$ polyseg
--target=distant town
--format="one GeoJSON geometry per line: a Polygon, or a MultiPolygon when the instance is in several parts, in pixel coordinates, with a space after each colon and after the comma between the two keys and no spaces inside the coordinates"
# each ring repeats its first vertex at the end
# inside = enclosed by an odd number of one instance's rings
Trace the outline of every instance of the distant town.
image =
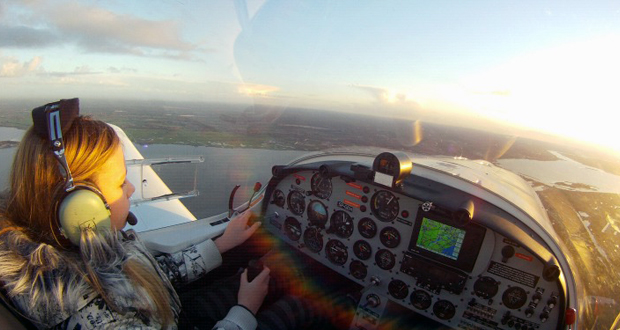
{"type": "MultiPolygon", "coordinates": [[[[620,175],[620,157],[607,159],[607,154],[585,145],[581,146],[550,137],[544,141],[532,138],[531,132],[504,135],[471,128],[446,126],[421,120],[404,120],[323,110],[290,108],[286,109],[263,106],[244,106],[210,103],[183,103],[148,101],[129,101],[89,100],[82,103],[82,113],[122,127],[135,144],[179,144],[231,148],[249,148],[283,150],[305,150],[310,151],[357,146],[395,149],[421,154],[455,156],[473,159],[484,159],[492,162],[500,158],[510,158],[540,160],[553,160],[558,159],[548,150],[555,150],[577,161],[620,175]]],[[[5,101],[0,107],[0,126],[25,129],[31,125],[31,109],[41,103],[34,102],[5,101]]]]}

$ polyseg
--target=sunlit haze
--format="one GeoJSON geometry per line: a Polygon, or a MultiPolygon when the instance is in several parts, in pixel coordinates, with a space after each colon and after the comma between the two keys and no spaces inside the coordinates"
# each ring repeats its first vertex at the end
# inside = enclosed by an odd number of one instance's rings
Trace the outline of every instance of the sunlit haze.
{"type": "Polygon", "coordinates": [[[51,101],[66,97],[221,102],[315,108],[362,113],[374,113],[458,124],[462,118],[470,118],[468,125],[475,125],[475,118],[488,118],[522,127],[570,137],[620,150],[616,114],[620,109],[620,98],[616,97],[620,72],[620,1],[511,1],[441,2],[277,1],[97,1],[9,0],[0,4],[0,99],[45,98],[51,101]]]}

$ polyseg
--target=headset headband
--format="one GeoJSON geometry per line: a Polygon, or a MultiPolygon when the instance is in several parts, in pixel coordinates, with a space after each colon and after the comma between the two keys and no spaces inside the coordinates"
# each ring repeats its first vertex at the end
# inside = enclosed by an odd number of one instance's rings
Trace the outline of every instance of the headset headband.
{"type": "Polygon", "coordinates": [[[52,150],[55,157],[59,162],[63,176],[65,180],[65,190],[70,191],[75,188],[72,176],[65,157],[65,150],[62,133],[67,131],[71,126],[74,120],[79,114],[79,98],[64,100],[55,102],[33,109],[32,114],[34,130],[37,135],[50,141],[52,150]]]}

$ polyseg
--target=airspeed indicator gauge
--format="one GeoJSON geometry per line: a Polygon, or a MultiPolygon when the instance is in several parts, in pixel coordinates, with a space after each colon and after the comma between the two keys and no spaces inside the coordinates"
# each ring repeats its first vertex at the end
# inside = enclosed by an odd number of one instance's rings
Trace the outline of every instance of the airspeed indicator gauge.
{"type": "Polygon", "coordinates": [[[327,177],[320,173],[315,173],[311,179],[311,188],[314,195],[322,199],[327,199],[331,196],[332,190],[332,185],[331,178],[327,177]]]}
{"type": "Polygon", "coordinates": [[[305,209],[305,199],[304,195],[300,192],[294,190],[289,193],[288,198],[288,206],[290,211],[297,215],[301,215],[304,213],[305,209]]]}
{"type": "Polygon", "coordinates": [[[373,213],[380,221],[385,222],[389,222],[394,220],[398,215],[400,206],[398,199],[395,195],[388,191],[383,190],[374,194],[371,200],[371,209],[373,213]]]}

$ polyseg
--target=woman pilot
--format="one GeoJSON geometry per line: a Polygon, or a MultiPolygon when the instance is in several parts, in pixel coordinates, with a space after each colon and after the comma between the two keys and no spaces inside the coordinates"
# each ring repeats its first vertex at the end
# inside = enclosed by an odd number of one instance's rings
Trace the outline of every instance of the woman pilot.
{"type": "MultiPolygon", "coordinates": [[[[249,216],[247,212],[231,220],[223,235],[216,240],[207,239],[175,254],[152,257],[133,231],[123,232],[129,211],[129,200],[135,188],[126,178],[126,169],[121,143],[114,130],[103,122],[80,116],[78,98],[48,104],[33,110],[34,125],[25,133],[14,159],[7,198],[2,201],[0,209],[0,278],[3,289],[17,309],[39,328],[72,329],[110,328],[173,329],[183,325],[185,317],[181,317],[181,302],[173,286],[193,281],[221,264],[221,254],[242,243],[254,233],[260,223],[247,226],[249,216]],[[189,259],[200,264],[195,267],[184,263],[189,259]]],[[[267,293],[270,275],[267,267],[254,280],[248,282],[246,269],[236,282],[238,289],[228,304],[216,302],[214,306],[226,306],[223,313],[211,310],[197,311],[204,317],[221,317],[214,321],[216,329],[232,329],[279,328],[268,322],[282,316],[268,315],[269,308],[257,314],[267,293]]],[[[284,315],[292,320],[277,323],[296,327],[300,326],[298,315],[284,315]]],[[[207,322],[198,325],[213,326],[207,322]]]]}

